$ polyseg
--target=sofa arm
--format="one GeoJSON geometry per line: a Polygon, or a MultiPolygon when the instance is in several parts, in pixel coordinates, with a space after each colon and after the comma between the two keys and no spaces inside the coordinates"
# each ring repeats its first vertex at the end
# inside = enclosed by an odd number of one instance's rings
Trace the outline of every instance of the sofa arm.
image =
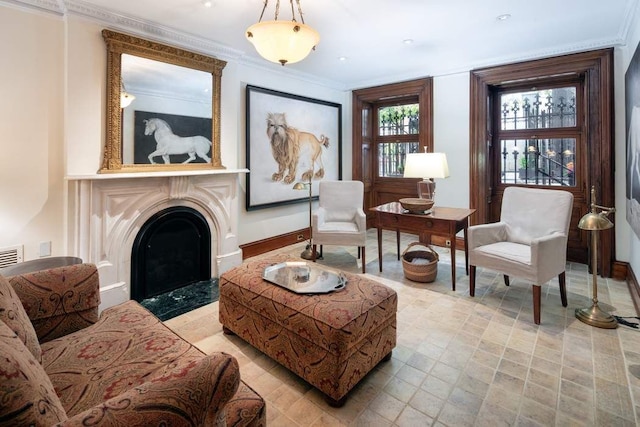
{"type": "Polygon", "coordinates": [[[162,375],[140,385],[70,418],[55,426],[140,426],[163,425],[222,426],[226,425],[225,405],[235,394],[239,384],[240,376],[238,364],[235,358],[225,353],[215,353],[198,360],[185,360],[169,365],[162,375]]]}
{"type": "Polygon", "coordinates": [[[98,307],[100,302],[99,277],[95,264],[85,263],[53,268],[7,277],[20,299],[41,343],[66,335],[88,326],[96,322],[98,318],[98,307]]]}

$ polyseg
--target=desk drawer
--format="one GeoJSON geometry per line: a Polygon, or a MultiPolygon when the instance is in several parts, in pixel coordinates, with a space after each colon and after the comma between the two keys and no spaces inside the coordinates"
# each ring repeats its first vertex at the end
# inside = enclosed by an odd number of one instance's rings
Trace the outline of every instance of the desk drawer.
{"type": "Polygon", "coordinates": [[[380,215],[380,221],[383,228],[398,228],[402,230],[407,230],[414,231],[437,234],[449,235],[449,221],[443,220],[436,220],[427,216],[423,217],[389,214],[389,215],[380,215]]]}

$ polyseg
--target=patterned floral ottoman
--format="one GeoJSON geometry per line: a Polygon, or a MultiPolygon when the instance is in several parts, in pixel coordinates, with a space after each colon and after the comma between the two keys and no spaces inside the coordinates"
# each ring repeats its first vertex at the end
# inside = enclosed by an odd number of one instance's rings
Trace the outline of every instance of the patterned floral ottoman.
{"type": "Polygon", "coordinates": [[[247,262],[221,275],[220,280],[219,319],[226,333],[234,333],[290,370],[324,393],[329,404],[339,407],[345,403],[347,393],[370,371],[382,360],[389,360],[396,343],[396,325],[397,295],[391,288],[357,275],[345,273],[348,282],[344,290],[328,294],[308,295],[297,294],[261,279],[264,268],[285,260],[281,258],[267,258],[247,262]]]}

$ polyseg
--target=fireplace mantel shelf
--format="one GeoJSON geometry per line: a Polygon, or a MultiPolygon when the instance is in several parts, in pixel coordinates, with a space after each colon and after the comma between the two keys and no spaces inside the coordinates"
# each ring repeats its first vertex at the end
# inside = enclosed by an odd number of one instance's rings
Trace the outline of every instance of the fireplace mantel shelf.
{"type": "Polygon", "coordinates": [[[184,176],[220,175],[227,174],[237,174],[248,173],[250,169],[203,169],[201,170],[184,170],[168,171],[146,172],[114,173],[95,174],[83,175],[68,175],[64,178],[68,181],[93,180],[128,179],[131,178],[154,178],[161,177],[184,176]]]}

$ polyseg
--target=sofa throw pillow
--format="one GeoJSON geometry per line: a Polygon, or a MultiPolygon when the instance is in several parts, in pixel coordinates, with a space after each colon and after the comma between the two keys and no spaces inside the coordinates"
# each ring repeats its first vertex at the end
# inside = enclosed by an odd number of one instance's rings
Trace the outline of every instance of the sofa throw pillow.
{"type": "Polygon", "coordinates": [[[34,357],[15,332],[0,320],[0,418],[2,426],[51,426],[68,418],[50,380],[41,364],[34,357]]]}
{"type": "Polygon", "coordinates": [[[0,275],[0,321],[2,321],[17,334],[20,339],[33,355],[38,362],[41,362],[41,348],[37,336],[32,324],[20,300],[15,291],[6,278],[0,275]]]}

